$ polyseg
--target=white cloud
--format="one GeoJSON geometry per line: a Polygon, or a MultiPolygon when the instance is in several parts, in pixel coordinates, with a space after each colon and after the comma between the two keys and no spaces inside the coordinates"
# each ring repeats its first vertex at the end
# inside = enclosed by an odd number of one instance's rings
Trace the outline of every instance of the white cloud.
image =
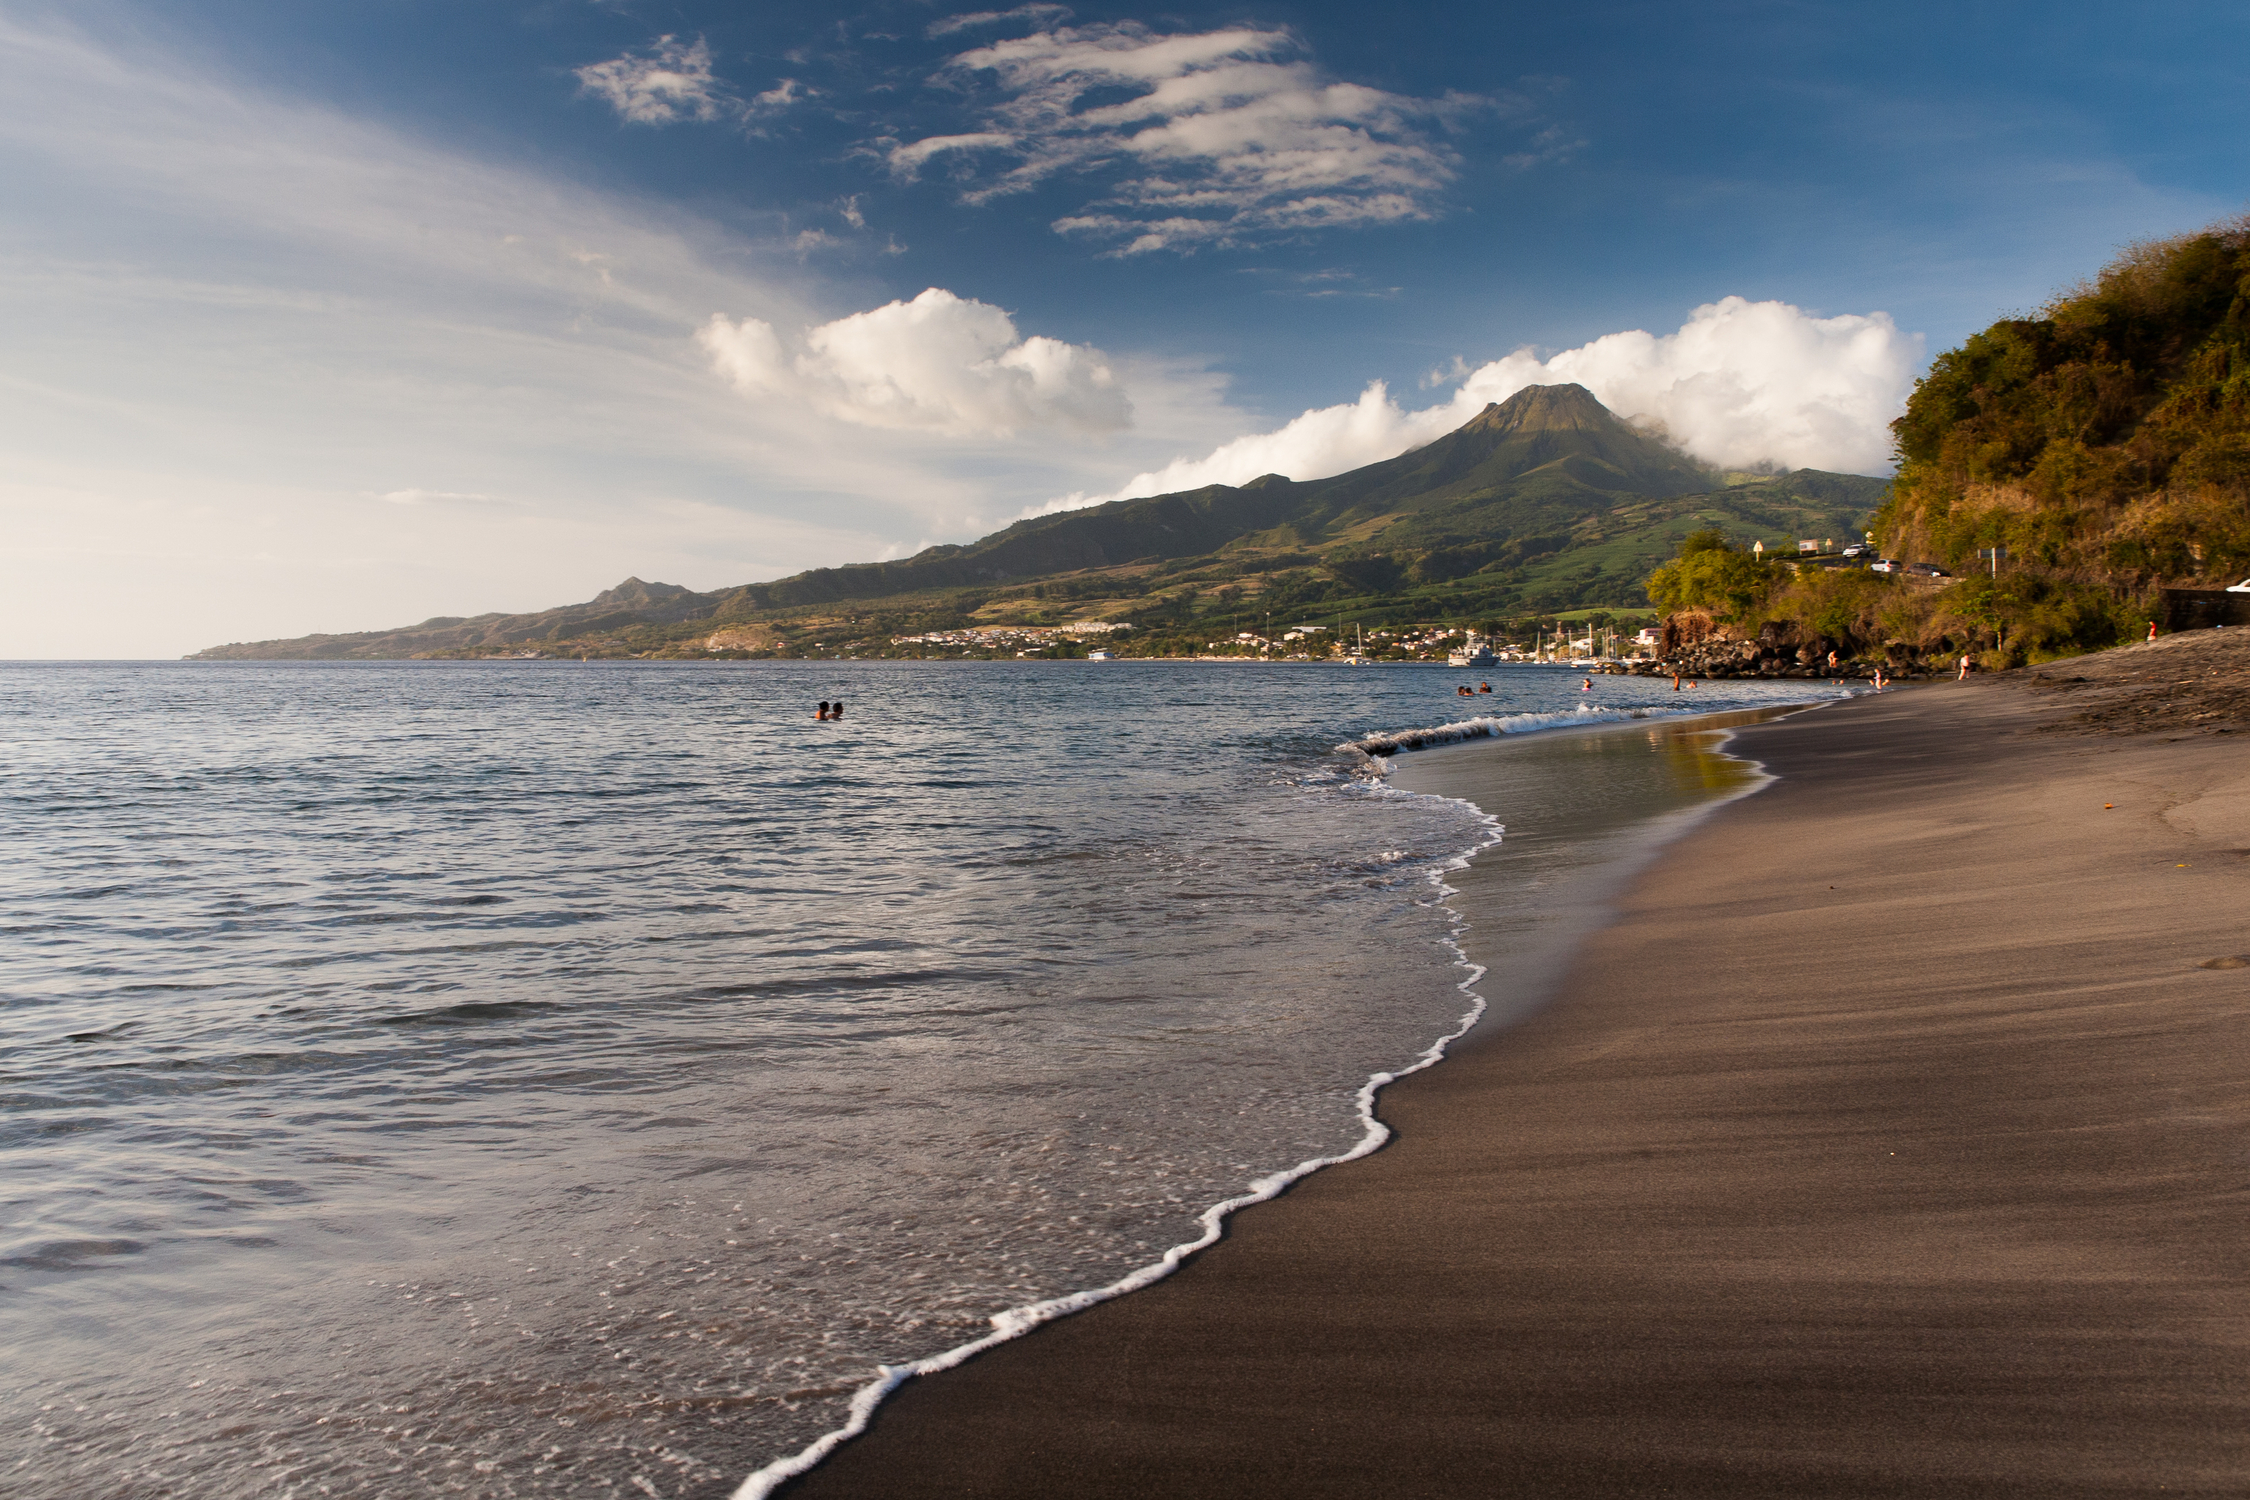
{"type": "Polygon", "coordinates": [[[800,400],[827,415],[864,426],[924,430],[953,435],[1004,437],[1032,428],[1104,435],[1130,426],[1133,412],[1124,387],[1102,351],[1039,336],[1022,338],[1004,310],[931,287],[909,302],[897,301],[806,330],[793,356],[769,323],[755,318],[732,320],[715,314],[697,335],[717,370],[746,395],[800,400]]]}
{"type": "Polygon", "coordinates": [[[1764,463],[1862,473],[1886,472],[1892,448],[1887,424],[1901,411],[1923,357],[1923,338],[1901,332],[1885,312],[1817,319],[1786,303],[1730,297],[1698,308],[1677,332],[1659,337],[1639,330],[1611,334],[1544,359],[1527,348],[1472,369],[1459,360],[1434,383],[1461,381],[1452,400],[1419,410],[1405,410],[1375,381],[1353,403],[1310,410],[1274,431],[1238,438],[1199,458],[1183,458],[1135,477],[1111,495],[1073,494],[1039,509],[1048,513],[1121,498],[1167,493],[1276,473],[1300,480],[1322,478],[1394,456],[1450,432],[1485,407],[1534,384],[1581,383],[1621,417],[1658,427],[1691,455],[1720,467],[1745,468],[1764,463]]]}
{"type": "Polygon", "coordinates": [[[783,78],[775,88],[761,92],[753,97],[752,103],[762,109],[773,110],[784,109],[803,98],[810,96],[813,91],[805,89],[795,78],[783,78]]]}
{"type": "Polygon", "coordinates": [[[1020,20],[1044,23],[1068,19],[1071,13],[1067,6],[1050,3],[1030,3],[1007,10],[966,13],[944,18],[930,23],[925,34],[934,38],[984,26],[1020,20]]]}
{"type": "Polygon", "coordinates": [[[650,125],[751,118],[781,112],[813,93],[793,78],[782,78],[775,87],[744,101],[716,76],[708,43],[702,38],[686,44],[669,34],[658,37],[647,49],[575,69],[582,93],[604,100],[626,123],[650,125]]]}
{"type": "MultiPolygon", "coordinates": [[[[975,131],[886,143],[893,174],[909,179],[942,156],[973,177],[964,199],[973,203],[1029,189],[1058,175],[1115,166],[1123,172],[1096,202],[1055,222],[1056,231],[1109,241],[1120,255],[1251,243],[1303,231],[1430,218],[1457,169],[1457,155],[1433,130],[1484,101],[1459,94],[1428,101],[1327,79],[1307,61],[1285,59],[1302,46],[1289,31],[1240,27],[1199,34],[1167,34],[1128,23],[1042,30],[961,53],[947,62],[938,80],[970,92],[989,84],[997,93],[975,131]],[[1000,164],[994,176],[975,178],[977,162],[990,157],[1000,164]]],[[[964,24],[1002,19],[989,14],[956,19],[964,24]]]]}
{"type": "Polygon", "coordinates": [[[1658,338],[1640,330],[1612,334],[1542,362],[1523,350],[1470,374],[1457,401],[1499,400],[1528,384],[1570,381],[1584,385],[1623,416],[1659,423],[1691,454],[1722,467],[1747,467],[1763,462],[1862,473],[1887,471],[1892,451],[1888,423],[1900,413],[1923,358],[1923,339],[1900,331],[1886,312],[1817,318],[1781,301],[1751,302],[1736,295],[1698,308],[1678,332],[1658,338]]]}
{"type": "Polygon", "coordinates": [[[702,39],[683,45],[672,34],[659,37],[644,54],[631,53],[576,69],[582,92],[603,99],[628,123],[658,125],[687,120],[711,121],[741,111],[742,105],[714,75],[708,44],[702,39]]]}

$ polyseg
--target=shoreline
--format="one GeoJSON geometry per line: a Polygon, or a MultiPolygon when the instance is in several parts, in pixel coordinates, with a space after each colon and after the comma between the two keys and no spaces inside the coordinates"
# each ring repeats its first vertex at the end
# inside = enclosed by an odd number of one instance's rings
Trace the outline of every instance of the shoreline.
{"type": "MultiPolygon", "coordinates": [[[[1404,1065],[1371,1073],[1353,1096],[1362,1131],[1357,1142],[1336,1154],[1314,1157],[1256,1179],[1244,1193],[1216,1202],[1197,1216],[1202,1233],[1110,1283],[1006,1310],[992,1318],[993,1332],[901,1365],[886,1365],[854,1393],[845,1425],[753,1472],[731,1491],[733,1500],[761,1500],[780,1492],[865,1432],[884,1402],[909,1381],[946,1372],[1056,1320],[1072,1316],[1170,1277],[1223,1237],[1234,1214],[1278,1197],[1312,1174],[1361,1159],[1388,1145],[1393,1133],[1376,1112],[1383,1090],[1444,1060],[1450,1049],[1481,1026],[1508,1024],[1528,1007],[1522,993],[1498,1003],[1506,1013],[1497,1023],[1486,1020],[1495,1006],[1478,988],[1489,968],[1468,956],[1462,941],[1467,927],[1450,880],[1465,879],[1481,857],[1525,830],[1502,836],[1500,819],[1454,787],[1394,788],[1408,795],[1463,802],[1476,809],[1487,833],[1477,844],[1433,869],[1429,875],[1452,920],[1445,943],[1467,976],[1455,986],[1471,1003],[1458,1022],[1404,1065]]],[[[1735,728],[1820,706],[1825,699],[1748,709],[1655,709],[1513,715],[1474,736],[1430,739],[1421,734],[1379,753],[1387,757],[1428,745],[1442,750],[1481,738],[1565,742],[1576,736],[1614,737],[1646,720],[1652,745],[1660,739],[1677,754],[1733,760],[1723,748],[1735,728]]],[[[1567,829],[1574,842],[1599,845],[1580,874],[1585,894],[1601,899],[1687,824],[1731,800],[1757,792],[1765,777],[1746,765],[1737,784],[1658,812],[1642,807],[1622,817],[1624,838],[1604,841],[1573,821],[1567,829]]],[[[1549,971],[1573,943],[1568,935],[1545,939],[1530,968],[1549,971]]],[[[1397,759],[1376,764],[1379,785],[1393,789],[1397,759]]],[[[1363,742],[1336,747],[1369,755],[1363,742]]]]}
{"type": "Polygon", "coordinates": [[[2237,1294],[2250,1272],[2250,1191],[2243,1186],[2250,974],[2197,965],[2250,947],[2250,789],[2228,742],[2042,733],[2062,708],[2019,675],[1850,700],[1743,732],[1743,749],[1780,780],[1704,820],[1633,880],[1617,920],[1582,945],[1552,1002],[1512,1027],[1471,1032],[1448,1063],[1384,1091],[1389,1148],[1242,1214],[1185,1272],[899,1391],[862,1437],[785,1493],[1080,1494],[2133,1494],[2227,1488],[2249,1469],[2250,1329],[2237,1294]]]}

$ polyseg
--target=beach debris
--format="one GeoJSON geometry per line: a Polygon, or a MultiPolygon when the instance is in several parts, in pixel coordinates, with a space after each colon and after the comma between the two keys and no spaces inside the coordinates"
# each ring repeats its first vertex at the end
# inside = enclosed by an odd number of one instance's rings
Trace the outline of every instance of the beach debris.
{"type": "Polygon", "coordinates": [[[2226,955],[2205,960],[2197,964],[2199,968],[2210,970],[2224,970],[2250,967],[2250,956],[2240,955],[2226,955]]]}

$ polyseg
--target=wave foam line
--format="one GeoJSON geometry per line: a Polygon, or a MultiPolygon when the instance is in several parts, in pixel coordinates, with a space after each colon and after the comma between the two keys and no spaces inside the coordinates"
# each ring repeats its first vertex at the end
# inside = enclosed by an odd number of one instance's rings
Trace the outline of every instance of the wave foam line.
{"type": "MultiPolygon", "coordinates": [[[[767,1500],[780,1485],[813,1469],[837,1448],[866,1431],[879,1404],[909,1379],[950,1370],[986,1350],[1019,1337],[1042,1324],[1083,1311],[1166,1278],[1197,1253],[1219,1241],[1225,1220],[1238,1210],[1276,1198],[1290,1186],[1317,1171],[1368,1156],[1388,1142],[1393,1132],[1374,1115],[1376,1098],[1382,1087],[1434,1065],[1487,1011],[1487,1001],[1473,989],[1488,971],[1468,958],[1460,939],[1467,920],[1449,908],[1452,920],[1446,942],[1454,951],[1457,965],[1470,971],[1456,988],[1472,1002],[1454,1029],[1431,1044],[1408,1066],[1371,1075],[1354,1097],[1364,1134],[1356,1145],[1341,1154],[1312,1158],[1252,1183],[1248,1192],[1207,1208],[1198,1219],[1203,1231],[1195,1240],[1166,1249],[1161,1259],[1106,1286],[1009,1309],[992,1317],[992,1333],[910,1364],[879,1366],[877,1377],[854,1393],[845,1425],[826,1434],[796,1454],[776,1460],[745,1478],[731,1500],[767,1500]]],[[[1497,819],[1476,808],[1489,836],[1431,871],[1440,901],[1456,892],[1442,877],[1467,866],[1475,855],[1501,841],[1504,829],[1497,819]]]]}
{"type": "Polygon", "coordinates": [[[1337,747],[1341,751],[1355,750],[1371,756],[1389,756],[1406,751],[1488,737],[1497,737],[1551,728],[1711,712],[1701,707],[1676,709],[1637,708],[1603,709],[1582,706],[1571,710],[1477,717],[1422,729],[1373,734],[1337,747]]]}

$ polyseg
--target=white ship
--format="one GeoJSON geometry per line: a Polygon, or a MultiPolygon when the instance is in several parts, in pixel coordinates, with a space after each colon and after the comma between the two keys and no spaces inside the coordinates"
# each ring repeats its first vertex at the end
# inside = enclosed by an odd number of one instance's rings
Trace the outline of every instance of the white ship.
{"type": "Polygon", "coordinates": [[[1462,648],[1450,652],[1447,659],[1449,666],[1479,669],[1488,669],[1498,665],[1499,659],[1486,641],[1472,635],[1462,648]]]}

